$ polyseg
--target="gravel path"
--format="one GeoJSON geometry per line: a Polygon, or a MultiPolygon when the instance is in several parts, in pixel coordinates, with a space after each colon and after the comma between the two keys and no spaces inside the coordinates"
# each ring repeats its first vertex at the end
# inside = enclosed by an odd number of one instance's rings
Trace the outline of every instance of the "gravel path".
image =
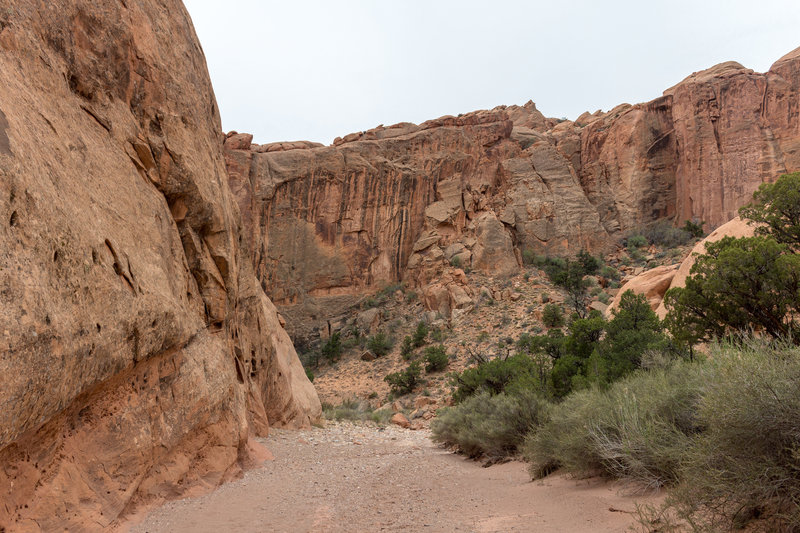
{"type": "Polygon", "coordinates": [[[262,440],[276,458],[206,496],[171,502],[150,513],[143,522],[131,528],[133,532],[361,532],[383,531],[468,532],[582,532],[625,531],[633,522],[629,512],[635,509],[635,499],[622,494],[619,486],[594,480],[575,481],[556,476],[531,483],[522,463],[514,462],[486,468],[434,446],[427,431],[408,431],[395,426],[384,428],[346,423],[330,423],[327,427],[300,431],[272,430],[270,438],[262,440]]]}

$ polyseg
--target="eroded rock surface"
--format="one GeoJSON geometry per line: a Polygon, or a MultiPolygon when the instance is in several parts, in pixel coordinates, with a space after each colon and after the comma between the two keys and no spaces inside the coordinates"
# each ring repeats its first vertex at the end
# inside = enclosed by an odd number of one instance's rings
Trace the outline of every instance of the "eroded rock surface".
{"type": "Polygon", "coordinates": [[[228,187],[221,147],[220,120],[201,49],[188,16],[180,1],[129,0],[125,2],[29,1],[0,10],[0,214],[0,437],[0,530],[97,530],[140,505],[178,496],[188,490],[213,486],[237,474],[249,459],[247,442],[251,434],[264,434],[270,424],[305,425],[320,414],[319,403],[272,305],[258,285],[241,239],[239,211],[228,187]]]}
{"type": "Polygon", "coordinates": [[[263,288],[290,318],[289,325],[318,322],[330,332],[329,318],[380,286],[401,280],[424,291],[432,311],[452,308],[439,279],[453,268],[474,268],[491,275],[509,275],[521,262],[521,250],[565,254],[584,248],[602,252],[628,230],[663,218],[681,224],[688,219],[703,220],[710,229],[730,220],[761,183],[800,169],[800,48],[778,60],[767,73],[759,74],[730,61],[693,74],[651,102],[634,105],[622,104],[607,112],[584,113],[573,122],[543,117],[532,102],[432,120],[419,125],[405,123],[349,134],[324,147],[301,142],[254,145],[250,136],[229,133],[225,153],[232,188],[241,209],[254,264],[263,288]]]}

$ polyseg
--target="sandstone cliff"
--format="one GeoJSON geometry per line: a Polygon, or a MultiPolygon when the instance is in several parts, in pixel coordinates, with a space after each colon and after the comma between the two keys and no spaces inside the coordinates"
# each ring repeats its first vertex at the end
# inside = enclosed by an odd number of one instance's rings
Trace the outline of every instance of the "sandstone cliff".
{"type": "Polygon", "coordinates": [[[97,530],[144,503],[175,497],[193,488],[213,486],[237,473],[249,457],[248,436],[265,432],[270,424],[303,425],[320,414],[319,400],[306,378],[274,307],[258,285],[241,238],[239,210],[228,188],[221,145],[220,120],[201,49],[188,16],[179,0],[106,2],[31,0],[0,8],[0,214],[0,470],[0,530],[97,530]]]}
{"type": "MultiPolygon", "coordinates": [[[[452,276],[452,266],[473,268],[494,275],[507,275],[517,268],[522,250],[568,254],[585,247],[600,252],[628,230],[664,218],[679,224],[688,219],[704,220],[709,230],[731,219],[761,183],[800,168],[800,48],[776,62],[768,72],[760,75],[731,61],[694,74],[649,103],[620,105],[608,112],[586,113],[573,122],[545,118],[532,102],[415,124],[405,123],[350,134],[325,147],[302,142],[255,145],[249,135],[229,133],[225,153],[231,185],[241,210],[256,272],[263,287],[295,324],[318,320],[319,329],[331,328],[324,322],[366,292],[396,280],[428,290],[443,276],[452,276]]],[[[469,306],[470,290],[446,282],[448,293],[425,299],[438,310],[469,306]]]]}

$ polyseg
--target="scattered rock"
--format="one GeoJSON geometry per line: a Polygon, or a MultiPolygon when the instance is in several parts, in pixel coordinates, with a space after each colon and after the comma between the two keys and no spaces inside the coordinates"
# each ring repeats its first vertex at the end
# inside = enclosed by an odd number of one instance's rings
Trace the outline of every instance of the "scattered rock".
{"type": "Polygon", "coordinates": [[[391,417],[390,422],[403,428],[410,428],[411,424],[407,417],[403,413],[397,412],[391,417]]]}

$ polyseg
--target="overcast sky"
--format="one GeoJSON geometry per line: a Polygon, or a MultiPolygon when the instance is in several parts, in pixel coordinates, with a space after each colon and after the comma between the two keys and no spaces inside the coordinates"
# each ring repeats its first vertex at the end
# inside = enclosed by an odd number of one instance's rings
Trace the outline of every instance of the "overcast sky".
{"type": "Polygon", "coordinates": [[[311,140],[329,144],[336,136],[404,121],[418,123],[428,119],[506,104],[522,104],[531,98],[546,116],[574,119],[583,112],[650,100],[691,73],[731,59],[762,73],[779,57],[800,46],[800,0],[585,1],[357,0],[232,0],[185,0],[205,53],[222,116],[223,129],[254,133],[257,143],[285,140],[311,140]]]}

